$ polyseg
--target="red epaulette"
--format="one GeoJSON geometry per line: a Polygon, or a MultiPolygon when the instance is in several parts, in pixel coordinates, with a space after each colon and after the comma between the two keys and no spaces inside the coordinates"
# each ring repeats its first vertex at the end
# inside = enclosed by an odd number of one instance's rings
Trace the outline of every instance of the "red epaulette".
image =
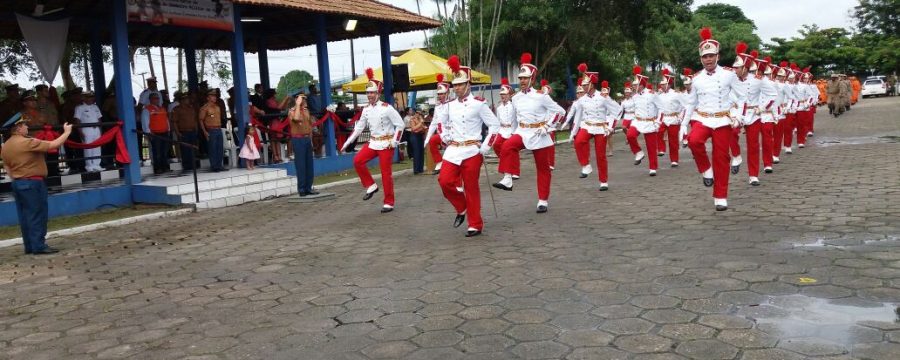
{"type": "Polygon", "coordinates": [[[474,99],[482,102],[486,101],[486,99],[482,97],[478,96],[474,96],[474,99]]]}
{"type": "Polygon", "coordinates": [[[733,71],[735,70],[733,68],[729,67],[721,67],[725,70],[734,72],[733,71]]]}
{"type": "Polygon", "coordinates": [[[389,107],[389,104],[385,102],[383,102],[382,105],[383,106],[387,107],[388,105],[389,107]]]}

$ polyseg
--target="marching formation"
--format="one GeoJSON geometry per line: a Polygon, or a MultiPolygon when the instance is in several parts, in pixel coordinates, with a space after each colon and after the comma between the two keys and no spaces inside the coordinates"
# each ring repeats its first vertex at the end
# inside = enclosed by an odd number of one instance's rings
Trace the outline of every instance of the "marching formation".
{"type": "MultiPolygon", "coordinates": [[[[729,68],[719,65],[720,44],[707,27],[700,31],[698,51],[702,69],[682,69],[680,77],[683,88],[676,90],[676,73],[664,68],[656,87],[638,64],[631,69],[635,79],[624,84],[622,100],[618,102],[611,98],[609,84],[584,63],[580,64],[575,100],[567,111],[550,98],[552,90],[543,80],[539,89],[534,89],[539,71],[528,52],[521,56],[518,74],[518,91],[505,78],[501,81],[499,102],[493,112],[486,100],[471,93],[471,68],[462,65],[455,54],[447,60],[453,77],[449,85],[440,74],[437,79],[438,102],[425,141],[434,161],[440,189],[455,211],[454,228],[468,222],[467,237],[480,235],[484,229],[479,182],[482,169],[488,174],[483,156],[492,151],[499,157],[498,173],[503,177],[491,186],[511,192],[520,174],[520,151],[528,148],[534,157],[537,185],[537,213],[548,212],[552,174],[555,164],[555,131],[569,128],[580,170],[579,178],[587,178],[594,170],[590,162],[590,143],[593,139],[600,191],[610,190],[607,156],[612,156],[607,146],[620,122],[636,166],[647,160],[649,176],[657,176],[659,159],[668,154],[671,168],[679,167],[679,147],[689,147],[704,187],[712,187],[713,205],[717,211],[727,210],[729,176],[738,174],[746,156],[749,186],[760,186],[760,161],[765,173],[772,173],[782,153],[792,154],[794,141],[799,148],[805,147],[807,136],[813,136],[814,117],[820,93],[809,70],[785,61],[776,64],[741,42],[735,46],[736,60],[729,68]],[[745,136],[745,148],[741,149],[740,134],[745,136]]],[[[355,157],[354,164],[365,191],[364,200],[368,200],[379,190],[366,167],[368,160],[379,157],[385,194],[382,212],[392,211],[394,204],[390,161],[404,127],[402,119],[394,108],[380,101],[381,83],[367,70],[369,81],[367,92],[369,102],[346,146],[368,127],[371,134],[369,141],[355,157]]]]}

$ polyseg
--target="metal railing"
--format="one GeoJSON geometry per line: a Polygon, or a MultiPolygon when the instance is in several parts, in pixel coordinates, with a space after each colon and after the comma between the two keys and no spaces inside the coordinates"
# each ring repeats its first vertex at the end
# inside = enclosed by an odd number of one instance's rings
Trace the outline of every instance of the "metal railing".
{"type": "Polygon", "coordinates": [[[194,210],[196,211],[196,204],[200,202],[199,197],[199,188],[196,161],[197,163],[196,151],[199,150],[199,146],[197,145],[180,141],[150,133],[146,133],[141,130],[136,129],[133,131],[140,136],[144,136],[149,139],[154,138],[165,141],[169,146],[178,145],[188,148],[191,153],[191,157],[194,164],[191,163],[194,188],[195,202],[194,210]]]}

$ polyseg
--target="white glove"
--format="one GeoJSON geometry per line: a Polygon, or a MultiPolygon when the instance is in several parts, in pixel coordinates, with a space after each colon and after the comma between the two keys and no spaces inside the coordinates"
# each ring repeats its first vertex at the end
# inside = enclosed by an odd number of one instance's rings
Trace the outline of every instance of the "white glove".
{"type": "Polygon", "coordinates": [[[399,142],[395,140],[391,140],[390,145],[391,148],[397,148],[399,144],[399,142]]]}
{"type": "Polygon", "coordinates": [[[487,141],[483,141],[481,145],[479,151],[482,155],[486,155],[493,149],[489,146],[489,142],[487,141]]]}
{"type": "Polygon", "coordinates": [[[686,123],[682,123],[681,128],[680,126],[679,137],[681,139],[685,139],[689,133],[689,131],[688,127],[686,123]]]}

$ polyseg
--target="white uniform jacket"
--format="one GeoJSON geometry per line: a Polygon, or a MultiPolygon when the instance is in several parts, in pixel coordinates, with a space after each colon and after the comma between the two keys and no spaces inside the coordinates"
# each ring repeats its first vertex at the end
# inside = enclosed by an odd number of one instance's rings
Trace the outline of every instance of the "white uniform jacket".
{"type": "Polygon", "coordinates": [[[490,147],[489,141],[482,142],[482,126],[486,125],[489,130],[488,139],[498,132],[500,125],[498,118],[492,112],[489,105],[481,98],[469,94],[468,96],[448,102],[448,111],[442,114],[441,122],[448,125],[442,137],[448,145],[443,155],[443,161],[458,165],[463,161],[482,152],[486,152],[490,147]]]}
{"type": "Polygon", "coordinates": [[[549,133],[551,124],[550,123],[556,116],[565,114],[565,111],[547,95],[539,92],[533,89],[526,89],[515,94],[512,99],[513,106],[516,111],[515,117],[518,125],[514,133],[521,136],[525,149],[534,150],[555,145],[549,133]]]}
{"type": "Polygon", "coordinates": [[[395,108],[389,104],[378,100],[374,105],[370,104],[365,106],[359,119],[356,123],[353,132],[344,145],[351,143],[360,135],[364,128],[368,126],[370,133],[370,137],[368,145],[371,150],[383,150],[392,147],[398,141],[404,129],[405,125],[403,120],[395,108]]]}
{"type": "Polygon", "coordinates": [[[575,113],[572,131],[573,137],[582,128],[592,135],[607,135],[611,133],[616,119],[621,112],[621,108],[618,103],[607,97],[602,96],[599,92],[593,91],[582,96],[577,102],[580,109],[575,113]]]}
{"type": "MultiPolygon", "coordinates": [[[[728,71],[717,65],[712,74],[704,69],[697,72],[692,81],[692,91],[688,94],[688,98],[685,118],[699,122],[703,125],[712,129],[732,125],[732,120],[728,114],[732,106],[731,92],[735,92],[736,98],[743,98],[744,96],[741,92],[740,82],[734,71],[728,71]]],[[[689,131],[686,121],[682,125],[685,132],[689,131]]]]}
{"type": "Polygon", "coordinates": [[[516,116],[515,109],[511,101],[504,103],[502,102],[496,106],[496,116],[499,121],[500,127],[498,133],[505,139],[510,138],[517,127],[516,116]]]}
{"type": "Polygon", "coordinates": [[[643,134],[657,132],[661,122],[659,114],[659,110],[662,105],[658,96],[648,89],[644,89],[644,91],[640,93],[632,95],[632,99],[635,105],[635,120],[630,124],[643,134]]]}

